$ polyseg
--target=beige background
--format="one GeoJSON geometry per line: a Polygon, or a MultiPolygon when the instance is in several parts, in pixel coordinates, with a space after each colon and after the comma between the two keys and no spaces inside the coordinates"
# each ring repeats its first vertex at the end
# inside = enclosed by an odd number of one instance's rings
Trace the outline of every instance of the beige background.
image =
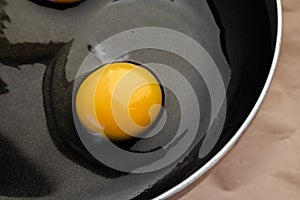
{"type": "Polygon", "coordinates": [[[250,127],[241,139],[238,144],[209,174],[206,179],[198,181],[198,185],[180,199],[183,200],[274,200],[296,200],[300,199],[300,94],[300,0],[283,0],[283,41],[280,59],[273,83],[261,110],[250,127]]]}

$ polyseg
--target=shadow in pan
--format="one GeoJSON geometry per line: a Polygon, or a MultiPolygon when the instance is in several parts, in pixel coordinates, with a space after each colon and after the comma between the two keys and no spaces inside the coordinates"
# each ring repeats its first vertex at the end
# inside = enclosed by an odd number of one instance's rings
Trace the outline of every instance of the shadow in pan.
{"type": "Polygon", "coordinates": [[[84,1],[78,2],[65,4],[57,3],[46,0],[28,0],[42,6],[51,8],[60,10],[64,10],[70,8],[76,7],[77,6],[84,1]]]}
{"type": "Polygon", "coordinates": [[[53,185],[47,176],[44,174],[26,158],[20,152],[14,145],[0,134],[0,175],[1,179],[0,184],[0,196],[17,197],[40,197],[49,195],[53,190],[53,185]]]}

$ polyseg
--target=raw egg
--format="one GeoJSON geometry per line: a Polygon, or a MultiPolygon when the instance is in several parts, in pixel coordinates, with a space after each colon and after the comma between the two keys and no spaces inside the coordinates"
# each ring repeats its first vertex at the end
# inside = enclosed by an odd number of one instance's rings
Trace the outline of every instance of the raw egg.
{"type": "Polygon", "coordinates": [[[108,138],[113,141],[119,141],[126,140],[139,135],[147,130],[155,121],[159,115],[163,100],[162,90],[159,82],[152,72],[141,66],[126,62],[119,62],[106,65],[98,69],[89,75],[80,85],[76,97],[76,111],[80,121],[85,128],[94,133],[104,134],[108,138]]]}

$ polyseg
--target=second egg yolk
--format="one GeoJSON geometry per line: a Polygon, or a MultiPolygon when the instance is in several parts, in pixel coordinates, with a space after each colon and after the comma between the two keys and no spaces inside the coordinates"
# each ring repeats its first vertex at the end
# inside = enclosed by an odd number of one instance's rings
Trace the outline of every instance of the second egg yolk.
{"type": "Polygon", "coordinates": [[[132,137],[137,136],[147,130],[152,123],[156,120],[160,112],[163,99],[162,91],[159,83],[155,76],[149,71],[143,67],[131,63],[123,62],[106,65],[91,73],[81,84],[78,90],[76,98],[76,110],[80,121],[90,132],[103,134],[111,140],[118,141],[129,139],[132,137]]]}

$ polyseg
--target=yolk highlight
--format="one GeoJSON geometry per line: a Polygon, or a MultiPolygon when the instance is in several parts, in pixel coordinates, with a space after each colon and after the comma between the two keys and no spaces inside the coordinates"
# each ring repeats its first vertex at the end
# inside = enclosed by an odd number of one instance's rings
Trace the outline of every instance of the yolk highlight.
{"type": "Polygon", "coordinates": [[[146,130],[157,118],[160,112],[163,99],[161,88],[158,81],[152,73],[146,69],[137,65],[125,62],[122,62],[105,65],[88,76],[81,84],[77,93],[76,100],[76,108],[77,114],[82,124],[90,131],[96,133],[105,134],[110,140],[119,141],[129,139],[134,136],[137,136],[146,130]]]}

